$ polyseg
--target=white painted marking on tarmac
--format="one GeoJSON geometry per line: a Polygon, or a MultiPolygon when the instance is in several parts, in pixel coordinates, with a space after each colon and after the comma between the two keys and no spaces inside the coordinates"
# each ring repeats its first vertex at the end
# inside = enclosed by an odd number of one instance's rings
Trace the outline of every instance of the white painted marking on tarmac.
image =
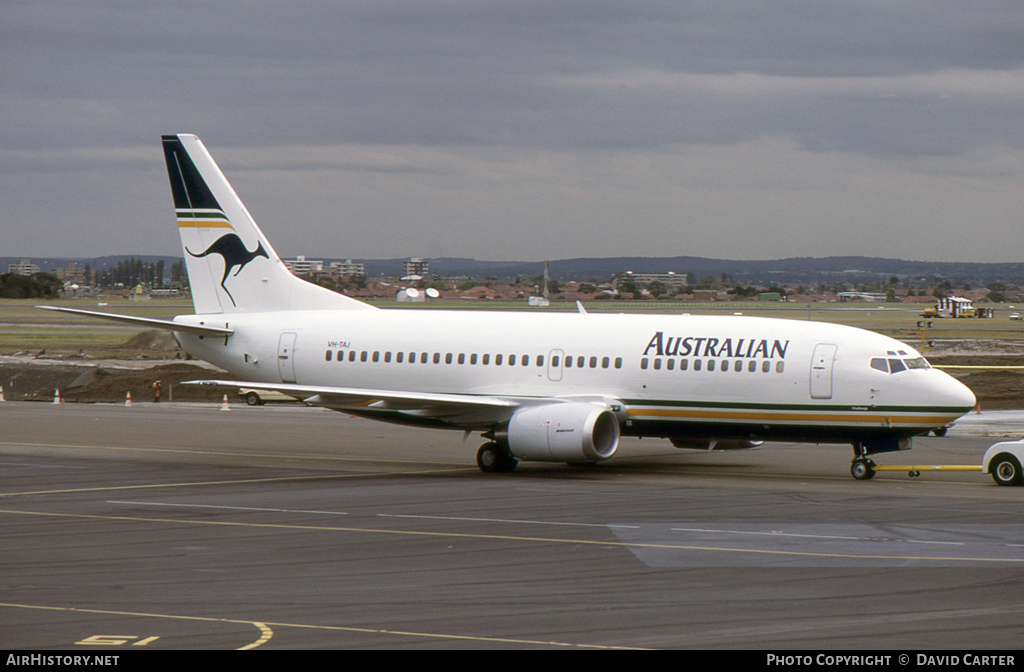
{"type": "Polygon", "coordinates": [[[470,522],[481,522],[504,523],[525,524],[559,526],[582,527],[613,528],[639,529],[639,526],[608,524],[597,524],[526,520],[461,517],[437,516],[402,514],[375,514],[379,517],[384,517],[416,519],[444,520],[470,522]]]}
{"type": "Polygon", "coordinates": [[[29,463],[12,463],[0,462],[0,466],[27,467],[49,469],[86,469],[88,467],[63,465],[53,465],[29,463]]]}
{"type": "Polygon", "coordinates": [[[795,537],[821,539],[856,540],[859,541],[895,541],[897,540],[873,537],[822,535],[787,533],[776,531],[765,532],[712,529],[687,528],[671,528],[671,531],[709,533],[747,535],[782,537],[795,537]]]}
{"type": "Polygon", "coordinates": [[[108,500],[107,504],[116,504],[150,506],[180,507],[218,509],[249,511],[275,512],[292,513],[303,513],[329,515],[349,515],[345,512],[314,510],[298,510],[274,508],[246,507],[219,505],[206,505],[173,503],[128,501],[108,500]]]}

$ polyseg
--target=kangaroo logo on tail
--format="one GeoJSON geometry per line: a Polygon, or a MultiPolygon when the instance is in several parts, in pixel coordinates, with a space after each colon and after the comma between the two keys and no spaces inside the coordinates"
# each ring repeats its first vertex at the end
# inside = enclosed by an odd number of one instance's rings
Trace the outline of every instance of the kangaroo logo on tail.
{"type": "Polygon", "coordinates": [[[206,250],[200,253],[193,253],[185,246],[186,252],[193,257],[200,258],[213,254],[220,254],[224,261],[224,271],[220,285],[231,299],[233,306],[238,306],[230,292],[224,284],[232,269],[238,267],[234,274],[236,276],[241,272],[242,268],[254,259],[261,256],[270,259],[259,240],[255,250],[250,252],[237,234],[231,233],[223,236],[216,241],[206,250]]]}

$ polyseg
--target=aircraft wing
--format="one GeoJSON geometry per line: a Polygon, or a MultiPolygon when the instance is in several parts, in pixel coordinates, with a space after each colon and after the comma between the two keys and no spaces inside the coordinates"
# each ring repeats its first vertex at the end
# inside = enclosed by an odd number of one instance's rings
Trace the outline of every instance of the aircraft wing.
{"type": "Polygon", "coordinates": [[[196,380],[183,383],[188,384],[244,387],[248,389],[276,391],[302,399],[308,403],[338,410],[365,411],[392,411],[427,418],[445,418],[483,412],[510,412],[520,406],[519,402],[492,396],[400,391],[277,383],[261,383],[219,380],[196,380]]]}
{"type": "Polygon", "coordinates": [[[56,306],[35,306],[41,309],[83,315],[143,327],[191,333],[199,335],[224,337],[231,335],[235,332],[231,329],[199,325],[190,325],[162,319],[150,318],[82,310],[56,306]]]}

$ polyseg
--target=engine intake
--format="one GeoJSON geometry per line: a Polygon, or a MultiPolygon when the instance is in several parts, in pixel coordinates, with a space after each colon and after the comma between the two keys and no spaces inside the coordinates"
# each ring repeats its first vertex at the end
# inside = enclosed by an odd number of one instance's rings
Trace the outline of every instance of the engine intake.
{"type": "Polygon", "coordinates": [[[516,412],[509,421],[507,439],[512,454],[518,459],[532,461],[565,462],[594,462],[610,458],[618,447],[620,435],[618,420],[614,414],[605,407],[589,403],[567,402],[522,409],[516,412]]]}

